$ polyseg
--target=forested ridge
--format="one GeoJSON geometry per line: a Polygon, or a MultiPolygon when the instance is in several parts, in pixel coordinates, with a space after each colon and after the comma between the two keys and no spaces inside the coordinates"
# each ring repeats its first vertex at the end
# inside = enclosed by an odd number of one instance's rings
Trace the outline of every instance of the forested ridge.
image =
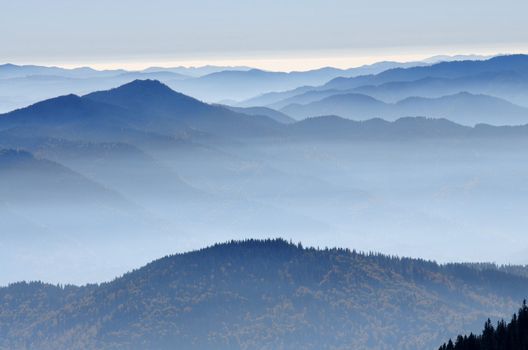
{"type": "Polygon", "coordinates": [[[83,286],[55,286],[39,282],[13,284],[0,290],[0,348],[5,349],[328,349],[432,349],[451,335],[467,329],[476,331],[484,319],[491,317],[498,319],[507,316],[528,293],[528,278],[494,269],[478,269],[462,264],[439,265],[435,262],[334,248],[308,248],[279,239],[234,241],[187,253],[167,256],[107,283],[83,286]]]}

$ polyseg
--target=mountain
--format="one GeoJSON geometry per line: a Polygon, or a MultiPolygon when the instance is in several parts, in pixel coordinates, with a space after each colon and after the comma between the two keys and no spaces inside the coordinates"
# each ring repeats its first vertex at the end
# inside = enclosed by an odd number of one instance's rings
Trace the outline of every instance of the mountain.
{"type": "Polygon", "coordinates": [[[276,132],[279,124],[266,116],[251,116],[234,112],[224,107],[209,105],[187,96],[176,92],[160,82],[151,80],[136,80],[132,82],[110,90],[91,93],[84,96],[68,95],[44,101],[0,116],[0,130],[14,127],[37,128],[36,132],[41,133],[45,130],[53,127],[64,135],[65,130],[75,130],[75,137],[86,138],[97,131],[117,134],[122,133],[124,129],[132,129],[144,132],[160,132],[164,134],[205,132],[221,136],[238,136],[242,137],[263,135],[276,132]]]}
{"type": "Polygon", "coordinates": [[[231,102],[231,105],[235,105],[241,107],[268,106],[271,106],[285,99],[297,96],[306,92],[308,92],[318,89],[313,86],[301,86],[294,89],[286,91],[276,91],[265,93],[259,95],[239,102],[235,104],[231,102]]]}
{"type": "Polygon", "coordinates": [[[491,55],[480,55],[471,54],[467,55],[436,55],[422,60],[422,62],[425,62],[433,64],[441,62],[460,61],[469,61],[486,60],[491,58],[495,56],[491,55]]]}
{"type": "Polygon", "coordinates": [[[465,76],[471,76],[486,73],[494,73],[507,71],[525,75],[528,73],[528,55],[509,55],[507,56],[497,56],[488,60],[443,62],[428,66],[407,68],[399,68],[391,69],[375,75],[368,75],[351,78],[336,78],[324,85],[325,89],[338,89],[343,90],[366,85],[378,85],[389,82],[400,81],[412,81],[427,78],[459,78],[465,76]]]}
{"type": "Polygon", "coordinates": [[[0,289],[0,348],[75,349],[174,349],[223,349],[246,348],[319,349],[324,348],[385,349],[394,348],[421,349],[431,347],[459,329],[476,329],[484,317],[503,318],[526,293],[528,279],[494,270],[476,270],[460,264],[441,265],[423,260],[360,253],[344,249],[322,249],[306,248],[279,240],[249,240],[216,245],[202,250],[165,257],[107,283],[82,287],[68,286],[63,287],[37,283],[16,283],[0,289]]]}
{"type": "Polygon", "coordinates": [[[435,118],[443,117],[465,125],[475,125],[481,123],[497,125],[520,125],[528,123],[528,108],[521,107],[499,98],[483,95],[475,95],[463,92],[458,94],[435,98],[427,98],[411,97],[401,101],[396,104],[396,109],[408,115],[424,115],[435,118]]]}
{"type": "MultiPolygon", "coordinates": [[[[421,117],[413,117],[401,118],[391,122],[377,118],[364,121],[354,121],[335,116],[324,116],[318,117],[308,118],[289,126],[289,135],[295,138],[321,140],[340,140],[347,139],[351,141],[365,141],[369,142],[382,140],[388,142],[407,140],[430,139],[466,139],[480,134],[480,129],[467,127],[457,124],[445,119],[429,119],[421,117]]],[[[494,130],[490,131],[490,135],[501,136],[505,135],[500,130],[494,130]]]]}
{"type": "MultiPolygon", "coordinates": [[[[143,229],[146,224],[153,225],[148,216],[141,208],[118,193],[56,162],[36,157],[25,151],[2,149],[0,153],[0,196],[4,205],[8,209],[6,217],[4,210],[0,214],[0,220],[3,224],[3,236],[17,241],[16,248],[3,252],[4,258],[15,259],[15,256],[25,250],[31,240],[47,241],[40,249],[55,243],[63,245],[70,241],[94,240],[103,227],[113,227],[116,238],[120,236],[120,227],[127,223],[134,223],[135,228],[127,231],[127,235],[132,238],[136,229],[143,229]],[[39,229],[24,231],[25,225],[19,225],[18,222],[29,222],[39,229]],[[16,221],[6,227],[4,219],[12,222],[13,215],[19,217],[16,221]],[[69,232],[66,239],[62,234],[55,234],[55,232],[69,232]],[[56,220],[57,213],[61,213],[62,220],[56,220]],[[47,234],[39,237],[37,233],[43,231],[47,234]]],[[[20,268],[16,267],[6,275],[13,276],[20,268]]]]}
{"type": "MultiPolygon", "coordinates": [[[[278,110],[282,109],[290,105],[304,105],[312,102],[316,102],[328,97],[336,95],[342,95],[346,93],[354,93],[353,90],[345,92],[341,90],[334,90],[309,90],[305,92],[298,94],[294,94],[291,96],[275,102],[269,105],[270,108],[274,108],[278,110]]],[[[367,93],[362,95],[368,95],[367,93]]]]}
{"type": "Polygon", "coordinates": [[[357,121],[335,116],[322,116],[309,118],[287,126],[287,130],[285,134],[293,140],[319,140],[330,141],[334,140],[354,142],[365,142],[369,143],[383,141],[388,145],[404,141],[415,142],[421,140],[443,140],[447,142],[479,142],[483,141],[492,142],[516,144],[523,141],[528,134],[528,125],[514,126],[495,126],[484,124],[478,124],[473,127],[458,124],[446,119],[436,119],[421,117],[403,117],[391,122],[378,118],[361,121],[357,121]]]}
{"type": "Polygon", "coordinates": [[[111,90],[92,93],[84,96],[85,99],[116,105],[127,109],[135,114],[140,114],[139,123],[155,130],[167,131],[171,129],[178,130],[183,123],[186,127],[194,128],[201,131],[224,135],[250,135],[255,136],[275,132],[279,124],[266,116],[250,116],[234,112],[226,108],[208,104],[172,90],[166,85],[154,80],[137,80],[111,90]]]}
{"type": "Polygon", "coordinates": [[[192,80],[180,81],[171,81],[167,82],[171,87],[186,94],[208,101],[217,102],[228,99],[235,100],[242,100],[269,91],[292,89],[302,85],[312,85],[323,84],[337,75],[333,69],[325,69],[306,72],[293,72],[289,73],[281,72],[273,72],[255,69],[240,71],[232,71],[228,70],[209,74],[192,80]]]}
{"type": "Polygon", "coordinates": [[[223,106],[235,112],[250,115],[261,116],[265,116],[278,122],[283,124],[287,124],[295,122],[296,120],[283,113],[273,109],[265,107],[243,107],[223,106]]]}
{"type": "MultiPolygon", "coordinates": [[[[435,98],[455,94],[461,92],[469,92],[475,94],[484,94],[501,98],[523,106],[528,106],[528,81],[527,76],[514,72],[504,71],[506,72],[485,73],[457,78],[425,78],[413,81],[407,81],[403,82],[399,81],[385,83],[380,85],[367,85],[347,90],[346,92],[360,93],[368,95],[387,102],[394,102],[409,97],[424,97],[435,98]]],[[[322,90],[321,93],[326,92],[330,93],[337,90],[332,89],[330,90],[322,90]]],[[[295,102],[295,97],[291,98],[291,103],[295,102]]],[[[299,99],[303,96],[299,94],[299,99]]],[[[281,101],[277,104],[285,103],[281,101]]]]}
{"type": "Polygon", "coordinates": [[[290,104],[307,104],[334,95],[341,95],[351,93],[367,95],[388,103],[394,103],[409,97],[418,97],[437,98],[462,92],[468,92],[474,94],[481,94],[500,97],[509,101],[517,101],[518,104],[525,105],[528,100],[528,80],[512,72],[501,72],[497,73],[485,73],[473,76],[452,79],[444,78],[426,78],[413,81],[400,81],[390,82],[379,85],[366,85],[346,90],[328,89],[313,89],[294,91],[290,94],[281,95],[281,100],[264,104],[272,108],[280,109],[290,104]]]}
{"type": "MultiPolygon", "coordinates": [[[[160,207],[160,203],[173,209],[178,204],[188,201],[204,199],[204,194],[185,183],[177,173],[162,162],[156,159],[132,145],[121,143],[96,143],[76,141],[69,141],[61,139],[43,139],[33,138],[12,140],[10,144],[30,151],[40,157],[56,162],[84,175],[102,185],[106,188],[110,188],[151,210],[160,207]]],[[[7,141],[0,141],[0,148],[2,143],[7,141]]]]}
{"type": "Polygon", "coordinates": [[[53,98],[57,96],[70,94],[83,95],[98,90],[109,89],[129,82],[138,77],[148,77],[148,75],[134,74],[126,74],[120,73],[107,76],[85,78],[81,78],[55,75],[35,75],[2,79],[0,77],[0,113],[11,111],[18,108],[22,108],[42,100],[53,98]]]}
{"type": "Polygon", "coordinates": [[[180,80],[189,79],[190,77],[186,75],[170,71],[166,71],[162,70],[163,71],[153,71],[131,72],[126,72],[121,74],[117,76],[117,78],[126,79],[126,81],[141,80],[151,79],[152,80],[159,80],[163,81],[170,80],[180,80]]]}
{"type": "Polygon", "coordinates": [[[291,72],[277,72],[265,71],[243,66],[228,67],[216,66],[190,67],[152,67],[139,71],[127,71],[122,69],[106,70],[97,70],[87,67],[68,69],[57,67],[5,64],[0,66],[0,112],[6,112],[29,105],[41,100],[71,93],[83,95],[92,91],[105,89],[124,84],[136,79],[154,79],[159,80],[182,92],[207,101],[241,100],[275,90],[287,90],[296,88],[302,85],[321,85],[337,77],[353,77],[369,74],[376,74],[388,69],[399,67],[410,67],[428,65],[432,62],[378,62],[373,64],[346,69],[327,67],[307,71],[291,72]]]}
{"type": "Polygon", "coordinates": [[[102,200],[83,202],[65,198],[61,207],[48,205],[43,194],[33,205],[6,203],[5,198],[23,197],[16,191],[36,194],[49,187],[61,193],[58,186],[31,180],[13,189],[9,197],[0,197],[1,228],[11,225],[10,242],[0,241],[0,264],[6,272],[0,275],[0,284],[21,278],[80,283],[105,280],[169,252],[194,249],[198,242],[213,243],[220,237],[243,238],[249,234],[264,238],[284,231],[294,239],[314,244],[335,244],[438,259],[444,261],[466,259],[526,263],[524,228],[527,224],[522,213],[528,197],[522,181],[527,173],[526,138],[528,127],[462,126],[444,119],[406,118],[393,122],[378,120],[360,122],[334,117],[316,118],[288,124],[278,123],[268,118],[237,113],[220,106],[212,106],[175,92],[156,81],[138,81],[118,88],[86,96],[68,96],[48,101],[0,117],[0,147],[30,151],[36,160],[47,160],[69,170],[86,181],[79,184],[79,191],[94,185],[104,193],[112,193],[123,201],[122,205],[102,200]],[[500,234],[507,229],[512,240],[504,240],[500,234]],[[41,240],[21,235],[26,229],[41,240]],[[21,248],[15,252],[11,247],[14,241],[21,248]],[[476,247],[470,253],[466,246],[476,247]]]}
{"type": "Polygon", "coordinates": [[[131,82],[110,90],[94,92],[83,96],[87,100],[94,101],[114,105],[141,113],[145,113],[153,117],[159,115],[175,115],[180,114],[182,118],[188,118],[188,115],[209,111],[209,106],[193,98],[172,90],[166,85],[156,80],[135,80],[131,82]]]}
{"type": "Polygon", "coordinates": [[[23,214],[28,216],[32,209],[45,203],[49,206],[43,210],[50,210],[51,205],[66,206],[75,203],[77,207],[85,204],[89,206],[104,208],[104,207],[117,209],[123,212],[138,210],[135,206],[117,193],[112,191],[58,163],[44,159],[37,158],[27,151],[3,149],[0,152],[0,176],[1,180],[0,191],[3,201],[14,208],[19,208],[23,214]]]}
{"type": "Polygon", "coordinates": [[[425,78],[417,80],[401,82],[402,81],[390,82],[379,85],[369,85],[358,87],[348,91],[367,94],[373,97],[381,99],[385,101],[394,102],[410,96],[423,97],[440,97],[446,95],[455,94],[462,91],[478,94],[487,94],[495,96],[505,96],[506,99],[524,101],[523,93],[528,85],[528,80],[513,72],[499,72],[497,73],[486,73],[458,78],[425,78]]]}
{"type": "MultiPolygon", "coordinates": [[[[208,101],[219,102],[223,100],[243,100],[272,91],[281,91],[293,89],[303,86],[321,85],[337,77],[354,77],[366,74],[375,74],[397,67],[410,67],[427,65],[429,63],[417,62],[406,62],[404,63],[387,61],[346,69],[327,67],[305,71],[280,72],[266,71],[258,69],[228,70],[215,72],[190,80],[167,82],[170,86],[189,95],[208,101]]],[[[249,106],[246,101],[240,106],[249,106]]]]}
{"type": "Polygon", "coordinates": [[[289,104],[299,103],[304,104],[317,101],[322,98],[337,94],[357,93],[368,95],[386,102],[395,102],[408,97],[426,97],[435,98],[465,92],[476,94],[485,94],[501,98],[520,105],[528,106],[528,55],[512,55],[510,56],[497,56],[487,60],[465,61],[457,60],[413,67],[389,69],[380,73],[349,77],[344,76],[336,78],[323,85],[317,86],[304,86],[296,89],[278,92],[272,92],[246,100],[238,104],[245,107],[252,106],[266,106],[277,109],[282,108],[289,104]]]}
{"type": "Polygon", "coordinates": [[[279,110],[299,120],[310,117],[325,115],[337,115],[352,119],[358,119],[363,120],[377,117],[381,118],[386,111],[388,105],[383,102],[366,95],[358,94],[345,94],[341,95],[332,95],[321,100],[304,105],[296,104],[289,105],[279,110]]]}
{"type": "Polygon", "coordinates": [[[116,120],[124,117],[126,111],[114,105],[107,104],[88,99],[84,99],[74,94],[70,94],[39,102],[25,108],[20,109],[4,114],[0,114],[0,128],[4,129],[19,126],[33,126],[46,125],[44,126],[59,125],[63,126],[68,124],[85,123],[94,124],[98,122],[108,122],[109,119],[116,120]]]}
{"type": "Polygon", "coordinates": [[[242,71],[251,70],[251,67],[241,66],[225,66],[205,65],[207,66],[193,67],[186,67],[182,66],[176,67],[150,67],[145,69],[141,71],[142,73],[165,72],[170,72],[184,75],[190,77],[198,77],[206,75],[223,71],[242,71]]]}
{"type": "MultiPolygon", "coordinates": [[[[265,106],[294,95],[280,94],[274,97],[270,92],[277,91],[284,92],[301,87],[306,87],[304,91],[310,90],[333,89],[338,85],[340,90],[354,88],[365,85],[380,85],[373,82],[381,72],[400,70],[408,68],[426,67],[443,60],[460,62],[462,58],[482,60],[481,57],[466,56],[468,57],[438,57],[419,62],[382,62],[346,69],[327,67],[305,71],[283,72],[266,71],[247,67],[232,67],[210,66],[185,68],[181,67],[166,68],[162,67],[151,67],[141,71],[128,71],[120,69],[110,70],[97,70],[87,67],[68,69],[57,67],[5,64],[0,66],[0,113],[23,107],[41,100],[71,93],[83,95],[96,90],[101,90],[124,84],[136,79],[153,79],[160,80],[177,90],[200,99],[212,102],[249,100],[239,103],[240,107],[257,106],[265,106]]],[[[468,75],[473,75],[477,72],[489,72],[508,71],[511,66],[509,60],[496,65],[503,64],[502,70],[497,67],[491,69],[467,69],[468,75]]],[[[421,74],[413,70],[406,73],[415,77],[421,74]]],[[[388,80],[393,81],[394,73],[387,74],[388,80]]],[[[419,78],[405,78],[404,81],[415,80],[419,78]]],[[[488,93],[484,91],[471,91],[469,92],[488,93]]],[[[513,69],[518,73],[517,64],[513,69]]],[[[464,66],[459,70],[466,70],[464,66]]],[[[520,99],[513,102],[519,103],[520,99]]]]}
{"type": "Polygon", "coordinates": [[[269,72],[242,66],[232,67],[213,66],[195,67],[174,67],[170,68],[158,67],[152,67],[139,71],[127,71],[122,69],[106,70],[97,70],[87,67],[83,67],[70,69],[32,65],[22,65],[6,64],[0,65],[0,113],[27,106],[41,100],[71,93],[83,95],[92,91],[106,89],[127,83],[136,79],[151,79],[160,80],[174,88],[183,92],[202,99],[210,101],[234,100],[241,95],[250,97],[249,92],[255,95],[275,89],[291,89],[304,84],[319,85],[339,76],[352,76],[380,71],[389,68],[416,65],[421,63],[407,63],[381,62],[371,65],[344,70],[329,67],[303,72],[269,72]]]}
{"type": "Polygon", "coordinates": [[[321,115],[337,115],[352,119],[363,120],[377,117],[392,120],[407,116],[425,116],[433,118],[446,118],[460,124],[473,125],[484,123],[494,125],[519,125],[528,123],[528,108],[521,107],[504,100],[495,97],[483,95],[476,95],[464,92],[438,98],[432,98],[410,97],[396,103],[385,103],[369,96],[355,93],[343,94],[333,94],[318,101],[303,105],[297,104],[291,104],[281,109],[281,111],[298,119],[321,115]]]}
{"type": "Polygon", "coordinates": [[[0,65],[0,79],[19,78],[31,76],[57,76],[73,78],[89,78],[107,76],[112,76],[125,73],[126,71],[121,69],[111,70],[96,70],[88,67],[84,67],[69,69],[58,67],[50,67],[34,65],[17,65],[8,63],[6,64],[0,65]]]}

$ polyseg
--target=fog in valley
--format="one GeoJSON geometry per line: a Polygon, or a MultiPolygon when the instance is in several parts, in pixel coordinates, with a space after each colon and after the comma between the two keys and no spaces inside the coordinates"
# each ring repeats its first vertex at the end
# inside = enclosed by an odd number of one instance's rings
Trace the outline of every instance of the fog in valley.
{"type": "Polygon", "coordinates": [[[0,244],[3,285],[19,279],[79,284],[106,280],[163,255],[203,247],[217,242],[248,237],[281,237],[312,246],[336,246],[437,260],[441,262],[462,261],[487,261],[501,263],[524,263],[528,247],[523,236],[526,225],[523,212],[528,200],[525,180],[528,170],[524,128],[465,127],[443,120],[407,118],[392,122],[374,120],[358,123],[334,117],[317,118],[295,123],[280,123],[268,118],[237,113],[220,106],[207,106],[198,101],[185,98],[157,82],[137,81],[115,90],[113,98],[120,101],[114,110],[102,100],[111,93],[102,93],[98,101],[89,95],[82,98],[66,97],[32,106],[29,114],[22,110],[1,117],[0,132],[0,198],[3,239],[0,244]],[[187,114],[201,114],[189,123],[165,113],[172,103],[158,102],[159,95],[185,105],[187,114]],[[66,123],[56,116],[64,115],[71,119],[66,123]],[[124,113],[127,103],[134,108],[124,113]],[[226,117],[217,122],[217,113],[226,117]]]}

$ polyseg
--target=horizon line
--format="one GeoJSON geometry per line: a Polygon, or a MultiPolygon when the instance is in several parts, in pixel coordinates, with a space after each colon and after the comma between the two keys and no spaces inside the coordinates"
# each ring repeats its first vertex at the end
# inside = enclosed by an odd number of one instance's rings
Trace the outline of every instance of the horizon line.
{"type": "MultiPolygon", "coordinates": [[[[328,57],[304,57],[260,58],[245,58],[231,59],[223,58],[213,59],[175,60],[128,60],[80,62],[34,61],[35,62],[11,60],[0,65],[12,64],[18,66],[24,66],[29,65],[70,69],[89,68],[99,71],[112,70],[141,71],[151,68],[169,69],[174,68],[184,68],[189,69],[213,66],[229,69],[244,68],[256,69],[273,72],[303,72],[327,68],[344,69],[351,69],[382,62],[415,63],[425,62],[438,57],[446,56],[452,58],[458,56],[479,57],[483,60],[497,56],[523,54],[523,52],[465,53],[440,53],[399,55],[349,56],[345,55],[328,57]]],[[[428,62],[432,64],[437,62],[428,62]]]]}

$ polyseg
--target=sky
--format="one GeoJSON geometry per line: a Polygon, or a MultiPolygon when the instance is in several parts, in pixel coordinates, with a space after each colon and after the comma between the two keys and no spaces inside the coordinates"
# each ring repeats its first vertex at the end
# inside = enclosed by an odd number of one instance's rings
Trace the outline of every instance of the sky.
{"type": "Polygon", "coordinates": [[[421,0],[194,0],[185,1],[175,0],[82,0],[0,0],[0,63],[59,65],[69,67],[88,65],[97,68],[120,68],[138,69],[150,66],[199,65],[209,64],[228,65],[245,65],[274,70],[302,70],[324,66],[333,66],[346,68],[381,60],[411,61],[439,54],[490,54],[528,52],[528,0],[445,0],[441,1],[421,0]]]}

